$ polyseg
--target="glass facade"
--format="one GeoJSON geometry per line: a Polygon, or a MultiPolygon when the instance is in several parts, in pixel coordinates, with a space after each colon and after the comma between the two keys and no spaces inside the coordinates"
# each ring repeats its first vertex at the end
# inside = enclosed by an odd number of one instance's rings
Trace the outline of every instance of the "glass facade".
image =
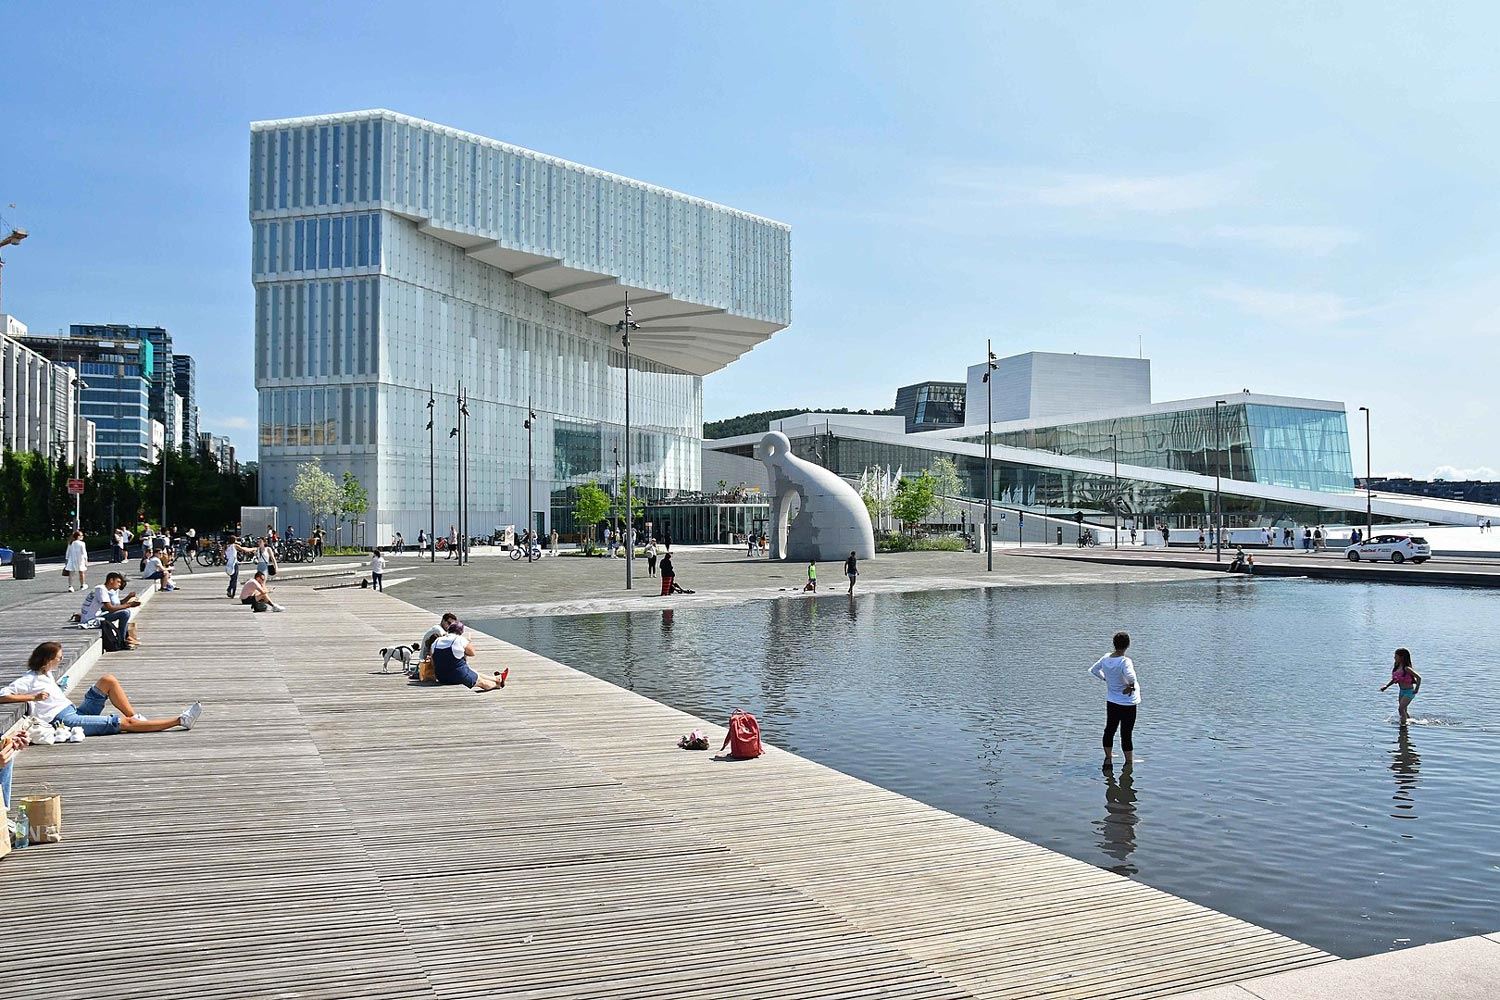
{"type": "MultiPolygon", "coordinates": [[[[1124,523],[1150,524],[1163,523],[1176,529],[1209,525],[1215,493],[1148,481],[996,460],[993,464],[994,477],[989,496],[1001,507],[1052,515],[1082,511],[1091,519],[1104,524],[1117,513],[1124,523]]],[[[831,433],[791,437],[793,454],[830,469],[849,480],[857,479],[867,468],[901,470],[903,475],[916,475],[944,455],[953,460],[963,482],[963,496],[979,499],[985,496],[985,462],[982,456],[951,453],[937,448],[868,441],[831,433]]],[[[1364,524],[1365,513],[1224,494],[1222,498],[1226,527],[1242,527],[1296,524],[1364,524]]],[[[753,455],[752,444],[724,449],[732,454],[753,455]]]]}
{"type": "Polygon", "coordinates": [[[927,382],[898,388],[895,401],[895,411],[904,417],[906,433],[963,426],[965,419],[965,406],[966,384],[958,382],[927,382]]]}
{"type": "MultiPolygon", "coordinates": [[[[1217,428],[1213,406],[994,433],[994,443],[1108,462],[1213,475],[1239,480],[1327,492],[1352,492],[1354,488],[1345,411],[1341,410],[1234,402],[1220,408],[1217,428]]],[[[966,442],[983,444],[983,432],[959,438],[966,442]]]]}
{"type": "MultiPolygon", "coordinates": [[[[623,463],[625,358],[611,327],[423,230],[429,224],[616,277],[620,282],[767,322],[786,323],[790,312],[790,230],[749,215],[490,140],[383,112],[256,124],[251,137],[250,204],[262,502],[283,508],[286,521],[305,524],[308,516],[290,497],[298,465],[316,456],[335,477],[351,470],[371,493],[367,538],[384,543],[398,529],[410,540],[427,522],[433,501],[440,532],[458,519],[458,458],[453,429],[460,385],[467,395],[470,529],[476,533],[526,520],[528,470],[527,408],[536,410],[530,468],[540,511],[549,493],[586,480],[611,481],[618,452],[623,463]],[[431,452],[427,427],[429,388],[436,405],[431,452]]],[[[702,376],[631,354],[631,462],[642,490],[699,488],[702,412],[702,376]]]]}

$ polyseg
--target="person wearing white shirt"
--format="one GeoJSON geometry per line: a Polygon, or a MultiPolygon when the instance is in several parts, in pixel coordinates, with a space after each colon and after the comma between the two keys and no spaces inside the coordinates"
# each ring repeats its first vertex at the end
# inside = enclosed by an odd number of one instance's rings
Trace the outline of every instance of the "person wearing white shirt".
{"type": "Polygon", "coordinates": [[[386,561],[380,548],[374,550],[371,563],[372,586],[376,591],[383,592],[383,577],[386,567],[386,561]]]}
{"type": "Polygon", "coordinates": [[[77,589],[87,588],[86,578],[88,563],[87,549],[82,531],[74,531],[65,553],[64,575],[68,577],[69,592],[75,592],[74,577],[77,576],[77,589]]]}
{"type": "Polygon", "coordinates": [[[1106,724],[1103,736],[1104,763],[1107,768],[1112,764],[1114,735],[1118,727],[1126,764],[1133,764],[1133,732],[1138,706],[1141,700],[1140,687],[1132,660],[1125,654],[1131,642],[1129,633],[1119,632],[1113,636],[1113,652],[1097,661],[1088,671],[1091,675],[1104,681],[1107,685],[1106,706],[1106,724]]]}
{"type": "Polygon", "coordinates": [[[104,584],[98,585],[86,592],[80,613],[80,625],[86,628],[100,628],[106,653],[128,648],[128,629],[131,618],[131,608],[140,606],[133,595],[122,601],[116,589],[124,584],[123,576],[116,572],[111,572],[107,576],[104,584]]]}
{"type": "Polygon", "coordinates": [[[29,656],[26,672],[0,690],[0,704],[29,704],[32,714],[46,724],[58,724],[71,728],[78,727],[89,737],[121,733],[141,733],[160,732],[179,727],[190,730],[202,712],[202,704],[195,702],[184,709],[177,717],[151,720],[137,714],[118,679],[111,674],[104,675],[89,690],[76,709],[66,697],[51,673],[63,662],[62,644],[50,641],[39,644],[29,656]],[[106,705],[113,705],[118,714],[103,715],[106,705]]]}
{"type": "Polygon", "coordinates": [[[242,555],[248,558],[254,555],[254,549],[239,545],[237,536],[231,535],[224,545],[223,551],[228,582],[226,590],[226,596],[233,600],[237,597],[239,566],[239,560],[242,555]]]}
{"type": "Polygon", "coordinates": [[[153,553],[147,558],[145,563],[143,579],[156,581],[160,590],[165,591],[172,591],[176,589],[171,580],[171,570],[165,565],[163,554],[153,553]]]}

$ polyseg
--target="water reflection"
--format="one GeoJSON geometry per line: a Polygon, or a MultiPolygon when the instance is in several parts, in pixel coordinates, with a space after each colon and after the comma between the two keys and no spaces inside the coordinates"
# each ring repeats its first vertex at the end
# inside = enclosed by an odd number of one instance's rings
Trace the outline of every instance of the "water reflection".
{"type": "Polygon", "coordinates": [[[670,632],[674,623],[674,610],[669,608],[662,611],[662,615],[661,628],[663,632],[670,632]]]}
{"type": "Polygon", "coordinates": [[[1409,732],[1404,727],[1399,734],[1396,746],[1391,752],[1392,759],[1390,766],[1395,782],[1394,811],[1391,815],[1394,819],[1413,820],[1417,818],[1414,793],[1417,788],[1421,759],[1410,738],[1409,732]]]}
{"type": "Polygon", "coordinates": [[[1105,783],[1105,816],[1094,824],[1099,833],[1098,845],[1103,852],[1116,860],[1116,864],[1103,866],[1120,875],[1132,876],[1138,873],[1138,866],[1128,860],[1137,848],[1136,828],[1139,820],[1132,764],[1125,764],[1117,777],[1112,765],[1105,765],[1103,772],[1105,783]]]}

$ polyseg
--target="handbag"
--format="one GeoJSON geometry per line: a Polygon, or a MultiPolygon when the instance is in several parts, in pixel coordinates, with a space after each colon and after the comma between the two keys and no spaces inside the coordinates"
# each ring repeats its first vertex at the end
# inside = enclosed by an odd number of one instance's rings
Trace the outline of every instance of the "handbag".
{"type": "Polygon", "coordinates": [[[275,563],[270,563],[272,564],[268,564],[267,571],[268,576],[273,577],[277,574],[277,567],[275,563]]]}
{"type": "Polygon", "coordinates": [[[69,570],[65,564],[61,572],[65,578],[69,577],[72,571],[69,570]]]}

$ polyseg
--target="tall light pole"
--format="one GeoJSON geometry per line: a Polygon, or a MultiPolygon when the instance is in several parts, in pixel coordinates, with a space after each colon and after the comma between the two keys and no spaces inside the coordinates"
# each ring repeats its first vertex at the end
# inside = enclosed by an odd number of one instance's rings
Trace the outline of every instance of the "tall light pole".
{"type": "Polygon", "coordinates": [[[1366,541],[1372,533],[1372,481],[1371,458],[1370,423],[1370,409],[1364,405],[1358,408],[1365,414],[1366,430],[1367,470],[1366,483],[1367,505],[1367,519],[1365,537],[1366,541]]]}
{"type": "Polygon", "coordinates": [[[1214,406],[1216,438],[1215,467],[1215,502],[1216,512],[1215,551],[1216,562],[1222,562],[1223,531],[1224,533],[1221,484],[1220,478],[1223,454],[1222,427],[1220,416],[1220,407],[1227,405],[1227,400],[1216,400],[1214,406]]]}
{"type": "Polygon", "coordinates": [[[985,466],[986,472],[985,495],[985,521],[981,535],[984,540],[987,558],[987,571],[993,572],[993,549],[991,536],[993,520],[992,508],[993,502],[993,464],[992,441],[993,411],[993,382],[991,376],[997,367],[997,359],[993,352],[991,339],[986,340],[986,369],[983,375],[983,381],[986,386],[987,398],[987,419],[985,439],[985,466]]]}
{"type": "Polygon", "coordinates": [[[528,488],[527,506],[528,513],[526,533],[526,558],[529,563],[533,558],[532,553],[533,545],[536,541],[531,535],[534,523],[533,500],[533,427],[536,416],[530,396],[528,402],[528,415],[524,422],[524,427],[527,432],[528,452],[528,476],[527,480],[528,488]]]}
{"type": "Polygon", "coordinates": [[[459,441],[461,476],[460,554],[461,564],[467,564],[469,560],[469,498],[468,489],[469,467],[468,462],[469,416],[466,390],[460,386],[459,423],[460,430],[459,441]]]}
{"type": "Polygon", "coordinates": [[[1115,494],[1112,505],[1114,516],[1114,542],[1113,547],[1118,550],[1119,530],[1119,481],[1118,468],[1117,433],[1111,433],[1112,446],[1113,470],[1115,494]]]}
{"type": "Polygon", "coordinates": [[[631,463],[630,360],[630,333],[639,327],[633,322],[627,290],[624,301],[624,316],[616,325],[616,331],[620,333],[624,351],[625,373],[624,383],[625,391],[624,435],[625,451],[625,494],[626,502],[625,541],[626,547],[625,584],[627,591],[633,587],[633,488],[631,463]]]}
{"type": "MultiPolygon", "coordinates": [[[[73,442],[74,458],[73,479],[80,478],[81,443],[80,426],[82,422],[81,413],[81,402],[82,392],[90,386],[81,376],[82,368],[82,359],[81,354],[78,359],[78,368],[73,380],[75,393],[73,425],[70,436],[73,442]]],[[[75,530],[81,530],[81,494],[75,494],[75,530]]]]}
{"type": "Polygon", "coordinates": [[[434,429],[435,413],[435,384],[430,383],[427,405],[428,419],[426,428],[429,432],[429,512],[430,518],[428,538],[430,557],[430,563],[435,563],[436,538],[435,533],[435,433],[434,429]]]}
{"type": "Polygon", "coordinates": [[[463,547],[461,534],[462,518],[461,514],[462,496],[462,455],[460,431],[462,423],[461,409],[456,415],[455,426],[450,429],[450,439],[455,440],[456,450],[455,457],[456,461],[455,472],[456,484],[458,488],[458,497],[456,501],[455,523],[454,530],[461,537],[455,538],[456,554],[458,565],[462,567],[463,547]]]}

